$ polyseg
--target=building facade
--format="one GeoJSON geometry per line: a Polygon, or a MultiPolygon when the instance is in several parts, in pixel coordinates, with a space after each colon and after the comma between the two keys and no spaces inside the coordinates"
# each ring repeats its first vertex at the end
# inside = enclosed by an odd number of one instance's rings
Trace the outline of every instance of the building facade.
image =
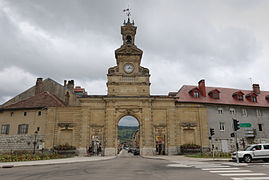
{"type": "Polygon", "coordinates": [[[253,84],[252,90],[244,90],[227,88],[211,87],[206,87],[203,79],[198,84],[198,86],[183,86],[176,95],[179,102],[200,104],[206,107],[207,111],[208,128],[208,132],[210,135],[210,128],[214,130],[215,133],[210,141],[216,151],[227,152],[231,152],[235,150],[235,138],[230,134],[234,133],[233,120],[234,119],[238,120],[242,127],[238,131],[238,140],[240,149],[244,149],[248,144],[269,142],[269,97],[268,99],[269,91],[261,91],[258,84],[253,84]]]}

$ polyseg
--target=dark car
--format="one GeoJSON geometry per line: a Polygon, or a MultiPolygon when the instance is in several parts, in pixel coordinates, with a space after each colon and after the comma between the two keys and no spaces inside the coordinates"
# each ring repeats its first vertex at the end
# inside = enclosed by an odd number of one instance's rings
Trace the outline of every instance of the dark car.
{"type": "Polygon", "coordinates": [[[140,155],[140,149],[139,148],[135,148],[133,151],[133,154],[136,155],[140,155]]]}
{"type": "Polygon", "coordinates": [[[129,148],[128,151],[128,153],[133,153],[133,148],[129,148]]]}

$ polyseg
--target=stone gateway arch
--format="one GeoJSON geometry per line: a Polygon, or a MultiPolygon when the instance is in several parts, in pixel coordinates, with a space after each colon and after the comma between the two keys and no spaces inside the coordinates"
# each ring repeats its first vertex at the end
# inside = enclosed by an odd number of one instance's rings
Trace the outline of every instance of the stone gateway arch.
{"type": "MultiPolygon", "coordinates": [[[[69,82],[63,86],[49,79],[43,81],[43,88],[37,88],[42,81],[36,85],[35,90],[47,88],[49,90],[56,89],[59,95],[56,97],[61,97],[65,104],[59,104],[58,106],[45,108],[41,109],[44,120],[40,126],[43,142],[43,147],[47,149],[53,148],[54,146],[67,143],[76,147],[81,155],[85,154],[88,147],[92,145],[92,142],[98,140],[102,145],[103,155],[116,155],[118,144],[118,123],[121,118],[125,116],[132,116],[136,118],[139,123],[139,141],[141,155],[151,155],[158,154],[158,147],[162,147],[162,154],[166,154],[171,155],[180,153],[180,146],[184,144],[195,144],[200,145],[204,150],[209,148],[208,132],[206,112],[206,108],[202,105],[189,103],[181,103],[177,101],[175,95],[171,94],[167,95],[150,95],[150,69],[140,66],[143,53],[135,44],[135,38],[137,27],[129,20],[121,26],[122,44],[115,52],[116,66],[109,68],[107,75],[107,95],[88,95],[76,96],[68,89],[72,89],[73,81],[69,82]]],[[[26,91],[25,95],[32,93],[34,87],[26,91]]],[[[33,118],[33,122],[29,119],[29,128],[35,123],[33,118]]],[[[11,101],[16,100],[15,96],[11,101]]]]}

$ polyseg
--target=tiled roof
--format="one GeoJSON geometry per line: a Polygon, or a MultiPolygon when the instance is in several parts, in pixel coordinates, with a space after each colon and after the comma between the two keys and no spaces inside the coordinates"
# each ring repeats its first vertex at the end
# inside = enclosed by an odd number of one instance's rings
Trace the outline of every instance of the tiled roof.
{"type": "Polygon", "coordinates": [[[240,101],[234,98],[233,95],[235,92],[239,92],[240,91],[246,95],[254,92],[250,90],[243,90],[227,88],[211,87],[206,87],[206,96],[200,96],[197,98],[194,97],[189,94],[189,91],[197,87],[198,86],[194,86],[184,85],[178,92],[177,96],[176,94],[177,100],[178,102],[182,102],[203,103],[220,104],[233,105],[254,106],[265,107],[269,107],[269,101],[265,99],[267,98],[265,97],[269,95],[269,91],[260,91],[260,94],[257,94],[257,102],[253,102],[249,100],[248,100],[245,95],[243,101],[240,101]],[[214,90],[216,89],[220,92],[219,95],[219,99],[215,99],[209,96],[208,94],[210,91],[214,90]]]}
{"type": "Polygon", "coordinates": [[[43,92],[36,95],[23,100],[13,104],[6,106],[4,106],[0,109],[4,110],[19,109],[29,109],[36,108],[53,107],[64,106],[64,103],[60,100],[54,95],[46,91],[47,92],[43,92]]]}

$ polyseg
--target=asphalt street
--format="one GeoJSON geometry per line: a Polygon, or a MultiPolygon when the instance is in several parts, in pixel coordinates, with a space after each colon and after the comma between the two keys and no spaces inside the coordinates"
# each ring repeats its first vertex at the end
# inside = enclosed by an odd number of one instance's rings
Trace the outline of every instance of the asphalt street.
{"type": "Polygon", "coordinates": [[[266,173],[268,170],[269,164],[261,163],[256,164],[254,163],[249,166],[241,167],[236,167],[218,162],[179,161],[171,161],[165,160],[144,158],[139,156],[135,156],[123,150],[117,158],[108,160],[100,161],[83,162],[77,163],[53,165],[31,166],[24,167],[4,168],[0,169],[0,180],[44,180],[42,179],[51,180],[70,180],[68,179],[77,180],[87,179],[100,180],[115,180],[113,179],[122,180],[172,180],[179,179],[183,180],[206,179],[233,179],[238,180],[242,177],[255,177],[269,179],[268,175],[266,173]],[[244,174],[239,176],[235,173],[240,174],[244,174]],[[257,174],[255,175],[248,175],[250,174],[257,174]]]}

